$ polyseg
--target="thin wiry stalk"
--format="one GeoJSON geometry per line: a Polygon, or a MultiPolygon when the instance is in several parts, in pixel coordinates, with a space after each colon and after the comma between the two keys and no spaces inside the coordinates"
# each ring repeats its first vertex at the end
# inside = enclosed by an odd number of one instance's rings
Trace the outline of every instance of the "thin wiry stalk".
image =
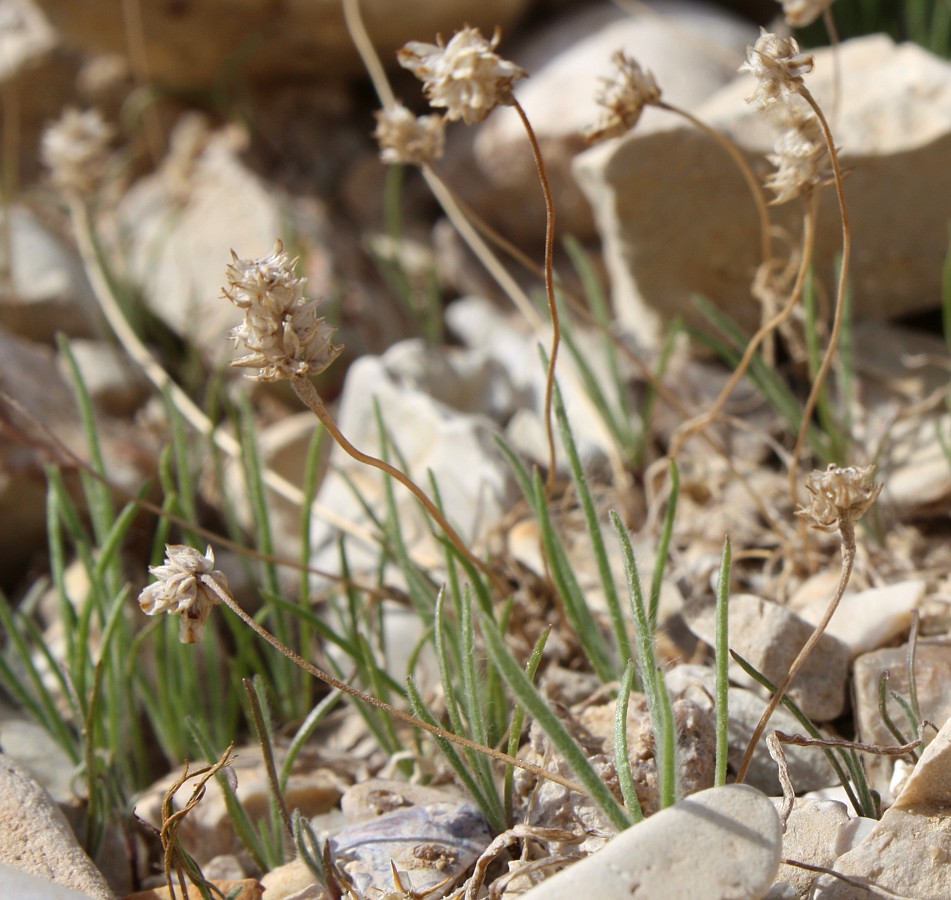
{"type": "Polygon", "coordinates": [[[567,779],[520,759],[429,724],[360,690],[313,665],[280,641],[246,612],[228,592],[222,590],[214,579],[201,575],[200,579],[234,614],[260,637],[302,669],[329,686],[336,689],[405,723],[455,744],[490,756],[499,761],[525,770],[541,778],[553,781],[573,791],[584,793],[583,787],[567,779]]]}
{"type": "Polygon", "coordinates": [[[790,666],[788,671],[779,684],[753,732],[736,777],[736,783],[744,783],[755,749],[772,715],[792,682],[818,643],[836,610],[848,584],[854,565],[856,550],[853,520],[846,516],[840,519],[838,525],[840,533],[842,563],[840,577],[834,594],[822,618],[790,666]]]}
{"type": "Polygon", "coordinates": [[[839,205],[842,231],[842,249],[832,328],[824,358],[814,379],[803,413],[799,431],[791,456],[789,476],[789,491],[793,503],[797,503],[801,453],[806,440],[812,416],[818,401],[819,393],[829,372],[836,351],[844,320],[846,292],[851,254],[851,229],[845,197],[840,163],[832,134],[823,112],[805,85],[799,85],[798,91],[810,106],[815,114],[822,130],[833,167],[834,182],[839,205]]]}
{"type": "Polygon", "coordinates": [[[553,489],[556,475],[556,457],[553,416],[553,401],[555,370],[561,337],[561,328],[554,285],[553,260],[555,217],[554,203],[548,176],[536,134],[523,107],[513,96],[511,102],[522,122],[530,143],[545,202],[546,220],[544,262],[544,280],[552,327],[552,340],[547,372],[544,405],[544,416],[549,452],[549,467],[545,491],[550,495],[553,489]]]}
{"type": "Polygon", "coordinates": [[[461,554],[483,573],[503,595],[509,592],[508,587],[491,567],[470,551],[458,533],[424,491],[405,473],[391,464],[358,449],[342,434],[313,385],[305,376],[294,376],[291,380],[291,385],[298,397],[318,418],[338,445],[354,459],[363,464],[379,469],[399,482],[415,496],[461,554]]]}

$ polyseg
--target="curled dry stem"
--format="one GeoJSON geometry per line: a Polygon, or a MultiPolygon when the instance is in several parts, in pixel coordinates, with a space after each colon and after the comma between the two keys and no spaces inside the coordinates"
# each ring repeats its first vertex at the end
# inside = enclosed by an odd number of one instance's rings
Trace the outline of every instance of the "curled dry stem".
{"type": "Polygon", "coordinates": [[[449,742],[488,756],[500,762],[522,769],[540,778],[555,782],[572,791],[585,793],[581,786],[559,775],[515,757],[430,724],[371,695],[364,692],[320,669],[303,658],[262,626],[240,606],[231,594],[223,589],[216,579],[201,574],[200,579],[203,585],[213,592],[245,625],[296,665],[325,684],[382,711],[398,720],[449,742]]]}
{"type": "Polygon", "coordinates": [[[849,516],[843,516],[838,523],[841,540],[842,567],[839,580],[833,596],[822,618],[791,664],[786,674],[774,692],[751,737],[736,777],[736,783],[743,783],[747,775],[754,752],[770,719],[793,681],[823,635],[845,591],[853,570],[856,552],[854,522],[849,516]]]}
{"type": "Polygon", "coordinates": [[[502,595],[509,593],[509,588],[497,573],[481,559],[470,551],[458,533],[431,499],[406,473],[381,459],[365,453],[354,446],[339,429],[310,380],[304,376],[294,376],[289,380],[300,401],[314,413],[340,447],[356,461],[380,470],[396,480],[409,490],[424,507],[458,551],[475,567],[487,577],[502,595]]]}

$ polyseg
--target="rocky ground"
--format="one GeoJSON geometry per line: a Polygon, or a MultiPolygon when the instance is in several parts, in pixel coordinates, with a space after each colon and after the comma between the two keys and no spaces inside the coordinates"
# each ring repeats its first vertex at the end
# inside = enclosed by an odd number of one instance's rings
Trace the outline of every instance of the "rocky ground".
{"type": "MultiPolygon", "coordinates": [[[[850,319],[818,423],[842,465],[875,465],[881,496],[858,528],[855,568],[834,618],[788,694],[827,737],[857,742],[869,785],[882,801],[877,819],[854,810],[826,756],[814,746],[757,746],[744,785],[715,786],[715,593],[725,537],[732,543],[729,648],[777,683],[824,614],[840,576],[840,534],[808,530],[795,515],[806,474],[828,461],[805,452],[795,504],[788,481],[795,435],[782,399],[802,410],[830,320],[843,238],[833,188],[817,194],[814,313],[796,310],[713,423],[691,437],[683,425],[715,404],[732,370],[710,347],[729,341],[694,300],[699,294],[743,331],[736,357],[765,315],[749,288],[760,261],[760,223],[742,174],[716,137],[669,108],[647,108],[633,132],[589,147],[580,135],[599,117],[594,96],[621,46],[654,74],[666,101],[728,137],[761,176],[776,135],[748,103],[752,79],[736,72],[763,24],[775,25],[782,10],[765,1],[732,13],[710,3],[662,0],[650,5],[559,0],[364,2],[367,31],[403,103],[427,113],[418,82],[394,62],[399,46],[471,25],[504,33],[498,51],[530,73],[515,93],[536,131],[556,201],[556,267],[572,348],[562,345],[557,377],[619,587],[626,571],[607,511],[621,511],[646,584],[661,566],[657,646],[677,734],[679,803],[663,804],[647,700],[635,692],[627,715],[629,753],[645,821],[620,833],[589,798],[518,771],[512,828],[493,830],[432,745],[403,735],[404,753],[386,753],[361,717],[341,703],[296,759],[284,796],[324,836],[347,897],[462,896],[712,898],[943,898],[951,894],[951,551],[951,419],[941,294],[951,295],[951,63],[879,33],[818,50],[806,83],[828,115],[843,167],[852,234],[850,319]],[[681,482],[674,534],[664,556],[657,551],[674,449],[681,482]],[[606,390],[614,421],[602,415],[591,382],[606,390]],[[595,284],[609,296],[610,321],[599,320],[595,284]],[[920,736],[924,743],[892,756],[880,750],[920,736]],[[785,772],[797,797],[784,806],[785,772]]],[[[242,258],[265,257],[282,237],[346,350],[317,383],[345,436],[364,451],[382,454],[381,429],[418,483],[435,485],[456,529],[512,588],[511,647],[523,664],[543,627],[553,625],[537,684],[611,786],[616,685],[592,674],[569,622],[541,527],[497,438],[543,472],[549,463],[539,345],[551,347],[551,325],[543,301],[544,203],[520,117],[504,106],[473,127],[454,122],[428,184],[416,168],[387,168],[372,137],[378,104],[337,2],[124,3],[0,0],[5,199],[0,237],[0,586],[33,630],[5,615],[0,723],[0,898],[165,898],[161,841],[130,814],[161,828],[165,795],[181,773],[155,747],[150,785],[130,786],[123,820],[110,822],[94,862],[83,849],[93,819],[77,761],[23,707],[38,688],[16,664],[18,634],[35,641],[37,666],[68,711],[71,687],[54,677],[70,643],[57,589],[78,599],[88,588],[81,559],[64,561],[69,581],[53,587],[46,466],[92,458],[62,334],[93,402],[107,478],[125,497],[149,481],[170,492],[163,456],[174,434],[155,368],[116,328],[102,297],[111,292],[158,361],[201,407],[249,396],[263,465],[268,471],[272,547],[325,573],[312,587],[319,616],[335,608],[343,539],[355,583],[377,582],[387,673],[400,685],[424,632],[398,565],[380,566],[378,520],[395,517],[409,558],[437,584],[446,579],[445,552],[415,500],[336,448],[328,451],[306,537],[299,510],[305,460],[319,423],[282,384],[252,384],[228,367],[238,313],[221,295],[232,249],[242,258]],[[107,167],[81,193],[99,243],[91,254],[39,154],[42,130],[67,107],[98,108],[112,132],[107,167]],[[505,280],[492,271],[452,211],[497,233],[505,280]]],[[[266,872],[240,839],[215,781],[177,835],[206,878],[242,899],[301,900],[334,896],[293,853],[266,872]]],[[[607,634],[610,608],[563,444],[559,442],[550,508],[581,596],[607,634]]],[[[193,525],[256,534],[240,459],[214,466],[207,441],[194,439],[199,501],[193,525]]],[[[730,663],[728,780],[733,781],[767,696],[739,663],[730,663]]],[[[244,724],[231,772],[251,817],[268,815],[268,775],[260,747],[244,724]]],[[[776,255],[796,268],[805,204],[770,206],[776,255]]],[[[144,525],[122,552],[132,597],[145,584],[153,533],[144,525]]],[[[536,722],[527,721],[519,757],[572,777],[536,722]]],[[[260,589],[236,550],[216,545],[216,562],[243,601],[260,589]]],[[[415,679],[436,705],[442,702],[434,655],[415,660],[415,679]]],[[[802,724],[781,706],[768,730],[802,734],[802,724]]],[[[132,599],[119,611],[136,634],[148,623],[132,599]]],[[[94,749],[79,720],[69,723],[79,748],[94,749]]],[[[300,575],[280,574],[279,590],[296,592],[300,575]]],[[[293,731],[277,730],[279,758],[293,731]]]]}

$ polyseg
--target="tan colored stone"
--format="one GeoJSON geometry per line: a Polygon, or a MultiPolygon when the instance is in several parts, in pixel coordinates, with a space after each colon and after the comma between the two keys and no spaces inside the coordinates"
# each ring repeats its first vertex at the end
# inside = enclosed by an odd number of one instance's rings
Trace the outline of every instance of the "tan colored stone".
{"type": "Polygon", "coordinates": [[[838,858],[833,867],[838,872],[858,881],[862,886],[855,886],[829,876],[822,876],[816,883],[815,900],[874,900],[896,896],[913,897],[917,900],[945,900],[951,893],[951,817],[947,814],[951,801],[951,722],[947,722],[926,748],[894,804],[887,810],[878,824],[856,848],[838,858]]]}
{"type": "MultiPolygon", "coordinates": [[[[797,654],[812,634],[814,627],[786,608],[750,594],[738,594],[730,597],[729,616],[730,646],[775,684],[784,677],[797,654]]],[[[787,692],[807,716],[817,722],[829,721],[839,716],[847,706],[846,687],[850,657],[848,647],[836,638],[824,633],[787,692]]],[[[687,622],[692,631],[712,646],[715,641],[715,611],[711,605],[687,610],[687,622]]],[[[750,684],[751,680],[736,663],[731,663],[731,679],[742,684],[750,684]]]]}
{"type": "MultiPolygon", "coordinates": [[[[40,5],[66,43],[88,53],[128,54],[131,45],[144,51],[131,60],[133,67],[148,72],[151,79],[178,86],[214,86],[236,69],[230,77],[260,81],[320,76],[340,78],[364,71],[348,34],[339,0],[314,0],[276,5],[266,0],[177,0],[140,3],[137,8],[140,20],[135,42],[130,39],[128,22],[112,2],[40,0],[40,5]]],[[[392,65],[396,49],[409,40],[433,41],[439,31],[447,36],[467,22],[490,33],[496,25],[507,26],[524,10],[527,0],[441,0],[437,3],[420,3],[413,0],[363,0],[360,4],[368,31],[380,54],[392,65]]]]}
{"type": "Polygon", "coordinates": [[[0,753],[0,862],[101,900],[112,900],[113,894],[104,878],[80,846],[63,815],[47,792],[32,779],[27,771],[0,753]]]}
{"type": "MultiPolygon", "coordinates": [[[[881,671],[886,670],[891,674],[888,683],[889,699],[887,708],[892,719],[908,739],[914,738],[904,713],[889,695],[892,690],[908,700],[907,646],[884,649],[865,654],[856,659],[853,668],[856,725],[862,742],[887,746],[896,744],[896,740],[883,722],[878,706],[878,684],[881,671]]],[[[951,679],[951,644],[920,640],[916,652],[916,685],[922,717],[940,727],[951,717],[951,695],[947,689],[951,679]]],[[[874,755],[865,757],[865,767],[872,787],[878,791],[887,805],[892,799],[890,784],[895,761],[885,757],[874,755]]]]}

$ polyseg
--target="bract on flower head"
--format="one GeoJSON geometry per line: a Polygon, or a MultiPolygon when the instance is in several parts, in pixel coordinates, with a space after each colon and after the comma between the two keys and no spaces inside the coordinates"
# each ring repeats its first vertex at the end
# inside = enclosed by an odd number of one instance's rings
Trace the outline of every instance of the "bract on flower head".
{"type": "Polygon", "coordinates": [[[183,545],[166,545],[166,559],[163,565],[149,567],[149,571],[157,580],[143,589],[138,598],[139,605],[147,615],[168,614],[181,616],[180,627],[180,640],[184,643],[198,643],[201,639],[210,610],[222,600],[207,581],[213,581],[223,593],[231,594],[227,579],[223,572],[214,569],[214,555],[210,545],[204,555],[194,548],[183,545]]]}
{"type": "Polygon", "coordinates": [[[445,108],[448,119],[453,121],[461,119],[468,125],[482,122],[497,105],[511,105],[513,101],[512,90],[515,81],[526,76],[525,72],[512,62],[503,59],[494,52],[501,36],[497,29],[490,42],[476,28],[466,27],[455,34],[445,46],[438,37],[438,43],[408,42],[398,53],[398,62],[423,82],[423,91],[433,108],[445,108]]]}
{"type": "Polygon", "coordinates": [[[862,517],[882,493],[883,485],[874,485],[875,466],[855,467],[840,467],[830,464],[826,470],[818,470],[811,473],[805,485],[812,497],[808,505],[796,511],[796,515],[802,517],[812,527],[822,531],[831,532],[839,529],[841,522],[847,519],[853,523],[862,517]]]}
{"type": "Polygon", "coordinates": [[[232,330],[231,336],[236,346],[249,352],[231,362],[233,366],[257,369],[247,377],[261,381],[272,381],[306,375],[315,375],[325,370],[342,351],[343,347],[332,343],[334,329],[316,314],[320,301],[306,299],[303,293],[304,279],[295,274],[296,259],[292,259],[284,250],[282,242],[278,240],[270,256],[258,259],[240,259],[232,250],[232,262],[227,269],[228,286],[222,293],[246,314],[244,322],[232,330]]]}
{"type": "Polygon", "coordinates": [[[749,103],[763,110],[776,102],[784,102],[797,93],[803,82],[803,76],[812,70],[814,61],[811,54],[801,52],[797,42],[791,38],[782,38],[761,28],[761,34],[754,45],[748,49],[746,62],[738,68],[740,72],[751,72],[759,81],[756,90],[748,99],[749,103]]]}

